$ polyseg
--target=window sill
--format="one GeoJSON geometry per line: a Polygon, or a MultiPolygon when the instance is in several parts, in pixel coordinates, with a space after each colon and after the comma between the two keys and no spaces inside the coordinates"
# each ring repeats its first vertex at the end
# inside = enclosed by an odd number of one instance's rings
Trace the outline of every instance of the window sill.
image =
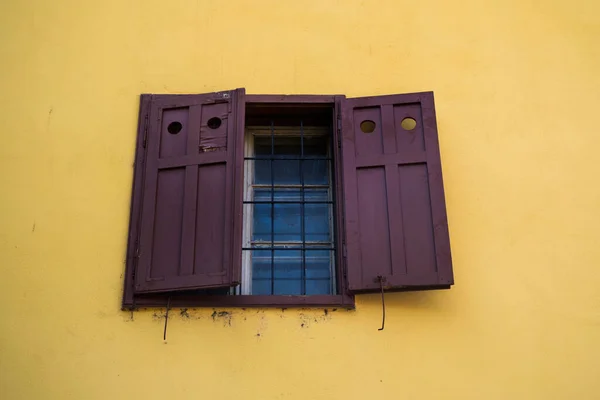
{"type": "Polygon", "coordinates": [[[235,296],[207,295],[197,295],[193,296],[175,295],[168,300],[168,295],[141,296],[137,297],[133,303],[123,303],[123,309],[127,310],[146,307],[166,307],[168,301],[171,307],[262,307],[285,308],[332,307],[353,309],[355,306],[354,296],[350,295],[316,295],[306,296],[284,295],[239,295],[235,296]]]}

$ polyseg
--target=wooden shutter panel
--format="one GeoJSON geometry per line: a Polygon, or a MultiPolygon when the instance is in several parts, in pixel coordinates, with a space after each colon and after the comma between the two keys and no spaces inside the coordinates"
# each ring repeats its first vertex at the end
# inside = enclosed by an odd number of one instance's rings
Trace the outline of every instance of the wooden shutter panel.
{"type": "Polygon", "coordinates": [[[241,271],[241,197],[243,154],[244,89],[232,91],[193,95],[152,95],[147,128],[144,141],[146,148],[138,259],[135,278],[135,293],[142,293],[231,286],[239,283],[241,271]]]}
{"type": "Polygon", "coordinates": [[[382,277],[384,288],[395,290],[413,290],[449,287],[453,282],[450,248],[433,95],[429,92],[423,93],[345,99],[342,104],[342,138],[345,221],[345,243],[347,254],[347,278],[350,291],[380,291],[379,277],[382,277]]]}

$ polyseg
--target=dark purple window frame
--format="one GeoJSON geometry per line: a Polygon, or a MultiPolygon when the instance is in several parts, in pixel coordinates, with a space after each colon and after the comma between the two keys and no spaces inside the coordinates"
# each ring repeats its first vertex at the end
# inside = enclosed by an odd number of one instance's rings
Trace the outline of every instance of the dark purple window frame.
{"type": "MultiPolygon", "coordinates": [[[[150,106],[150,95],[142,95],[140,107],[134,171],[133,189],[131,205],[131,220],[128,237],[129,243],[127,250],[126,269],[122,309],[133,309],[143,307],[163,307],[168,304],[172,307],[325,307],[354,308],[355,304],[354,296],[347,291],[346,270],[343,243],[343,221],[344,215],[343,202],[339,201],[336,208],[335,239],[339,249],[336,253],[336,263],[338,295],[312,295],[308,296],[280,295],[213,295],[176,293],[134,294],[133,286],[134,278],[134,264],[136,245],[139,235],[140,215],[143,185],[144,140],[145,118],[150,106]]],[[[341,135],[339,122],[343,95],[245,95],[246,104],[300,104],[317,104],[330,105],[334,110],[333,118],[334,168],[335,175],[334,190],[337,199],[343,199],[342,178],[341,150],[339,146],[341,135]]]]}

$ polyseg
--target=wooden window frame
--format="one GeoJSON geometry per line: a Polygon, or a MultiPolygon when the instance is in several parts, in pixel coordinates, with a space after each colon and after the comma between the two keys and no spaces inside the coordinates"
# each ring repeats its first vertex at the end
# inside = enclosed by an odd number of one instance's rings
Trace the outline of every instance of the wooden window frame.
{"type": "MultiPolygon", "coordinates": [[[[332,120],[333,132],[334,174],[333,191],[338,201],[335,208],[335,241],[338,247],[335,258],[338,295],[217,295],[181,293],[134,294],[133,285],[135,279],[134,272],[135,246],[128,245],[122,309],[134,309],[142,307],[163,307],[168,304],[172,307],[279,307],[283,308],[298,307],[320,307],[355,308],[354,294],[349,293],[346,278],[346,269],[343,224],[344,213],[343,206],[343,188],[341,154],[341,127],[340,123],[341,103],[345,96],[341,95],[245,95],[245,106],[249,104],[271,104],[275,106],[283,104],[306,104],[329,105],[333,111],[332,120]]],[[[141,99],[134,170],[134,180],[131,207],[131,219],[128,237],[130,244],[138,241],[140,231],[141,208],[144,172],[144,129],[146,125],[143,120],[148,114],[151,101],[151,95],[142,95],[141,99]]],[[[239,132],[245,132],[245,121],[241,121],[242,127],[238,126],[239,132]]],[[[239,184],[243,184],[243,177],[239,184]]]]}

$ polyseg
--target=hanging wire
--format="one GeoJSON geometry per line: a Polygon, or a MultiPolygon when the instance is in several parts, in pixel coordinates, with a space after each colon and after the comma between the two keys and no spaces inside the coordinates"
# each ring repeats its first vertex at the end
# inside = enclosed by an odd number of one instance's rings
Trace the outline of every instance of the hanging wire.
{"type": "Polygon", "coordinates": [[[167,332],[168,318],[170,308],[170,304],[171,298],[169,295],[167,302],[165,317],[164,331],[163,334],[163,340],[166,341],[167,332]]]}
{"type": "Polygon", "coordinates": [[[381,328],[377,329],[380,331],[384,330],[386,314],[385,304],[384,293],[383,283],[384,279],[382,276],[377,276],[378,280],[380,284],[381,293],[382,307],[382,324],[381,328]]]}

